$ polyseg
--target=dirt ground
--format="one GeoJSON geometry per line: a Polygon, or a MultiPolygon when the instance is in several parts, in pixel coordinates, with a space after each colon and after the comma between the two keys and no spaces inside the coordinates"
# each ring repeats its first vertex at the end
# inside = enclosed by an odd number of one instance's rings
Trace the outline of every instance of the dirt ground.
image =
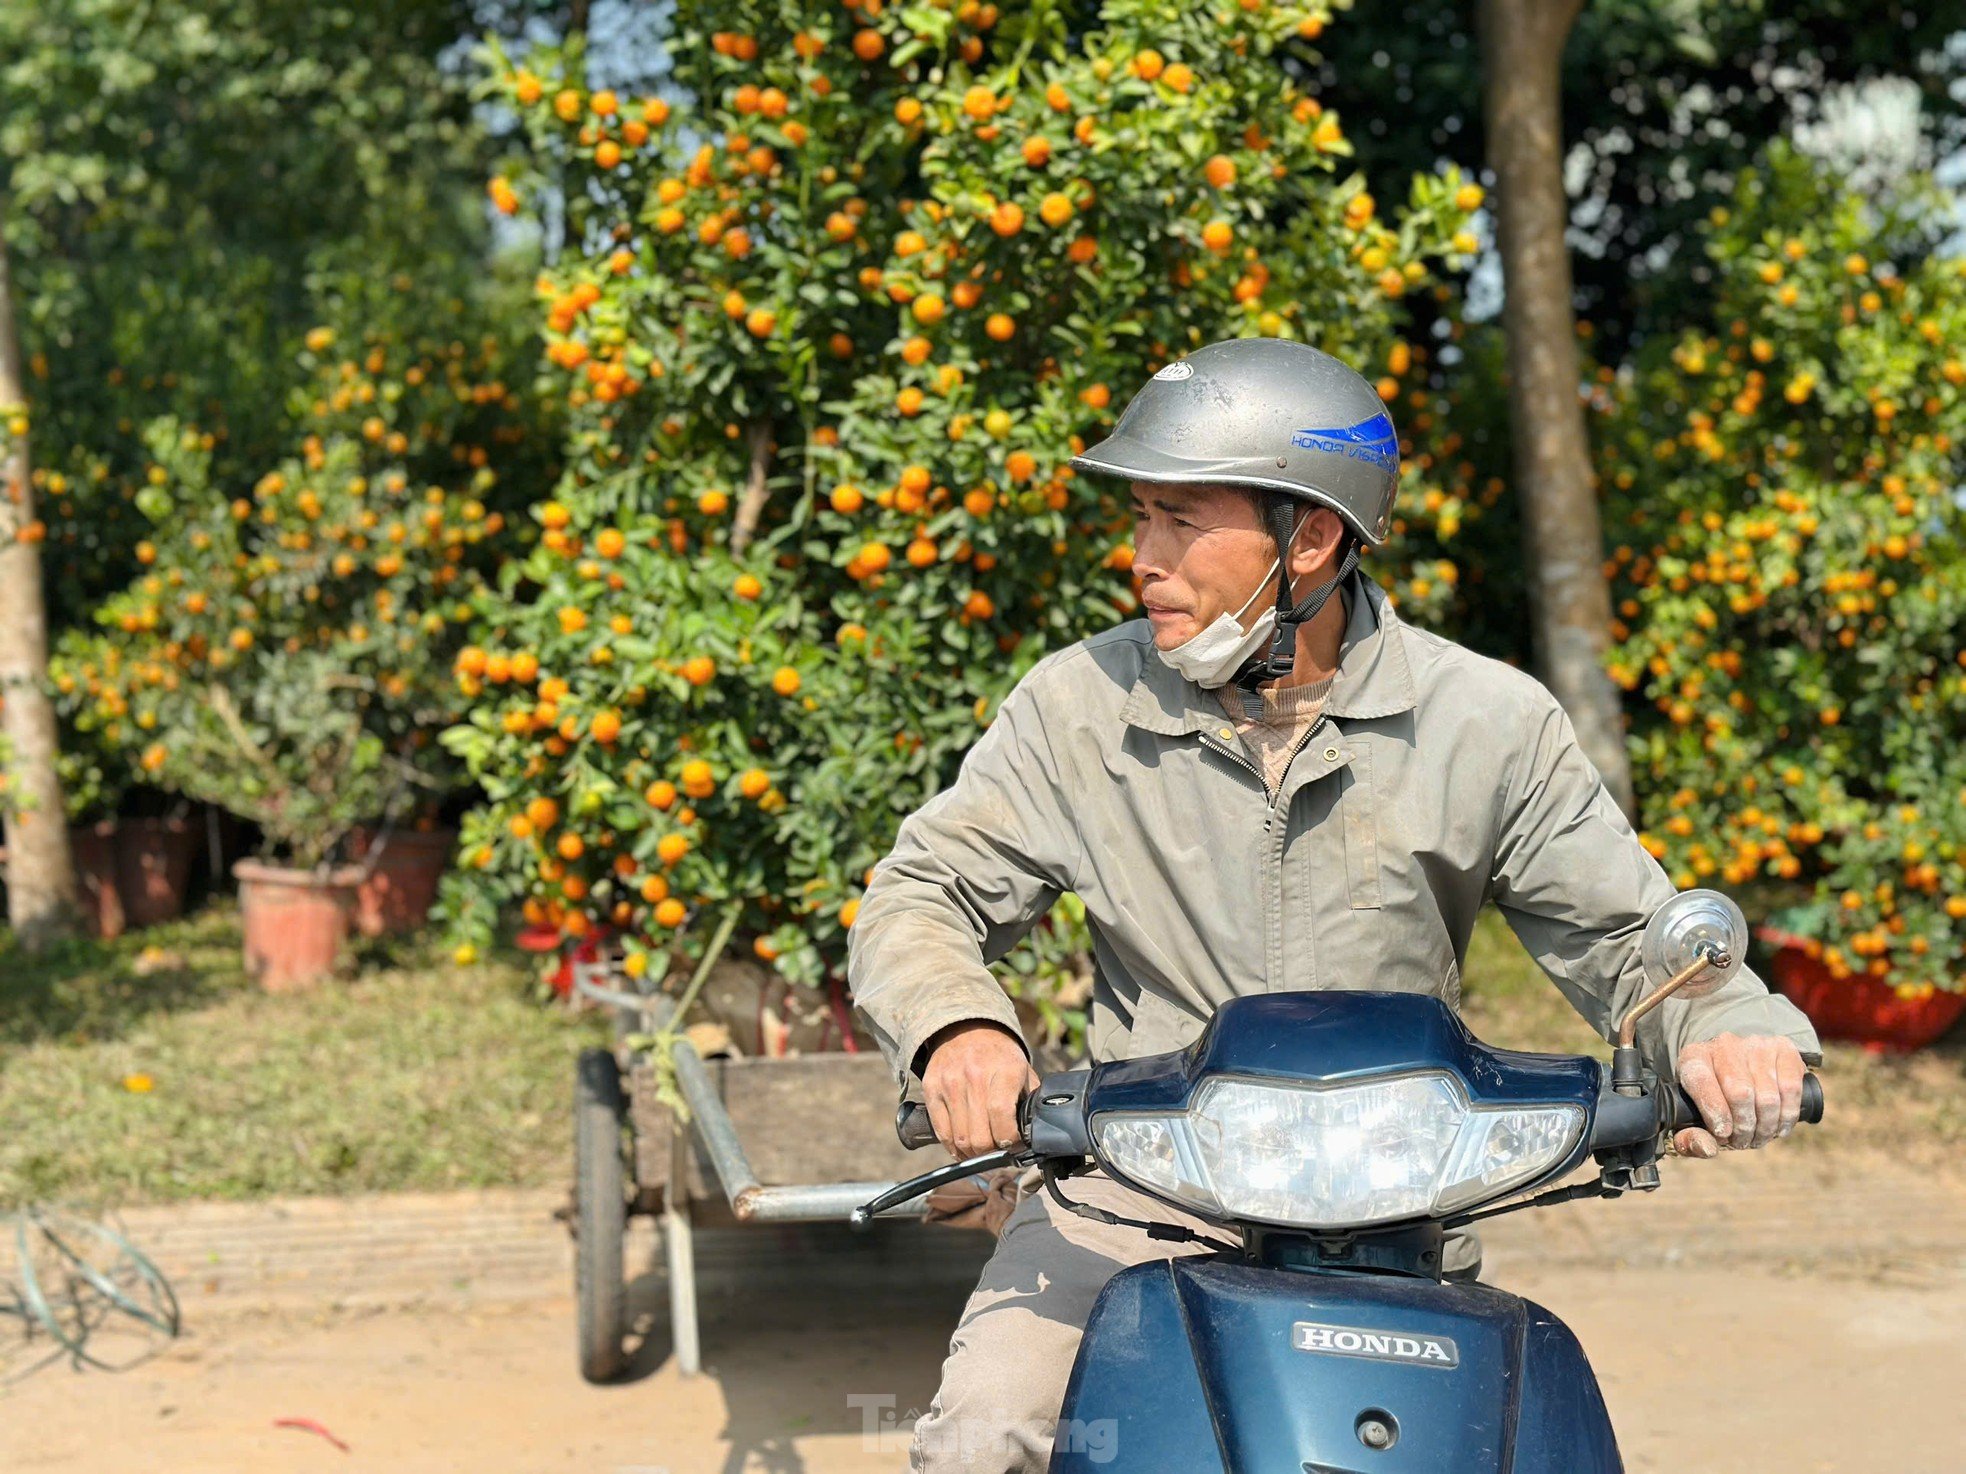
{"type": "MultiPolygon", "coordinates": [[[[279,1470],[624,1474],[852,1474],[905,1467],[905,1414],[928,1400],[963,1286],[951,1272],[902,1300],[826,1274],[813,1264],[785,1263],[777,1280],[740,1295],[712,1294],[705,1305],[705,1376],[680,1379],[659,1325],[626,1384],[597,1390],[574,1373],[572,1303],[561,1298],[441,1314],[430,1309],[208,1319],[156,1360],[116,1376],[49,1366],[0,1393],[0,1469],[198,1474],[279,1470]],[[311,1418],[349,1446],[345,1454],[314,1431],[274,1426],[285,1417],[311,1418]]],[[[1601,1376],[1631,1470],[1755,1474],[1954,1474],[1966,1466],[1966,1264],[1789,1276],[1712,1266],[1607,1270],[1543,1266],[1520,1252],[1491,1265],[1491,1277],[1552,1307],[1578,1331],[1601,1376]]]]}

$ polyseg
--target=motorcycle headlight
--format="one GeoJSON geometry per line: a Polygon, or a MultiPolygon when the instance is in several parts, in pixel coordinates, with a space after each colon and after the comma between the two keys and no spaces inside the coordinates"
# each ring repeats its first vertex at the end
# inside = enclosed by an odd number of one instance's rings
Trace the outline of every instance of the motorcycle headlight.
{"type": "Polygon", "coordinates": [[[1342,1229],[1446,1213],[1498,1196],[1541,1175],[1566,1157],[1581,1138],[1585,1113],[1577,1106],[1473,1107],[1454,1075],[1432,1072],[1329,1086],[1310,1086],[1224,1077],[1205,1082],[1183,1114],[1103,1114],[1095,1124],[1100,1155],[1117,1173],[1205,1214],[1297,1227],[1342,1229]]]}

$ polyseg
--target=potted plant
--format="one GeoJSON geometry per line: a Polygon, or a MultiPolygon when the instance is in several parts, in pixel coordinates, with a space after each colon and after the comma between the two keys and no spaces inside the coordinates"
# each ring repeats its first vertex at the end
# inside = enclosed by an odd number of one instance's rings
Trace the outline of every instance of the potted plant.
{"type": "Polygon", "coordinates": [[[1756,938],[1772,950],[1768,974],[1775,985],[1802,1008],[1823,1036],[1857,1042],[1873,1053],[1914,1051],[1937,1041],[1966,1013],[1966,993],[1942,990],[1927,984],[1895,985],[1881,978],[1832,964],[1838,949],[1820,939],[1837,932],[1825,923],[1823,905],[1785,909],[1756,930],[1756,938]]]}
{"type": "Polygon", "coordinates": [[[53,662],[58,706],[63,718],[60,769],[76,865],[87,918],[98,935],[106,939],[120,935],[127,925],[143,929],[182,915],[203,828],[186,800],[135,780],[148,775],[125,748],[137,734],[91,661],[68,662],[65,642],[53,662]]]}
{"type": "Polygon", "coordinates": [[[354,920],[360,870],[335,861],[340,844],[359,819],[400,806],[407,785],[416,781],[415,768],[365,726],[362,708],[367,680],[330,653],[276,651],[268,658],[245,662],[246,680],[208,684],[193,719],[179,729],[189,761],[179,776],[185,788],[257,824],[264,838],[265,854],[235,863],[247,968],[271,991],[304,985],[332,972],[354,920]]]}
{"type": "Polygon", "coordinates": [[[84,735],[73,730],[73,723],[65,723],[58,763],[64,799],[67,803],[71,850],[84,920],[97,937],[108,940],[121,936],[129,922],[118,874],[115,814],[122,790],[84,735]]]}
{"type": "Polygon", "coordinates": [[[454,719],[460,698],[448,674],[486,557],[505,522],[483,499],[496,479],[485,463],[506,403],[495,343],[441,348],[421,357],[377,344],[344,361],[331,351],[335,336],[325,329],[309,338],[323,393],[302,401],[317,426],[294,455],[234,497],[212,485],[210,437],[166,419],[152,424],[146,439],[155,463],[140,505],[157,531],[137,552],[148,571],[98,610],[99,629],[66,643],[63,664],[88,702],[115,715],[124,753],[145,779],[185,798],[207,802],[259,828],[264,852],[236,865],[247,964],[269,990],[301,986],[330,971],[356,918],[359,887],[375,878],[404,818],[451,782],[456,768],[431,737],[454,719]],[[359,825],[392,842],[367,847],[368,869],[346,863],[343,848],[359,825]]]}
{"type": "Polygon", "coordinates": [[[203,833],[200,814],[187,804],[177,801],[158,813],[120,814],[115,825],[117,885],[128,923],[136,927],[148,927],[181,916],[203,833]]]}
{"type": "MultiPolygon", "coordinates": [[[[236,864],[247,966],[272,991],[305,985],[332,970],[354,914],[358,869],[334,861],[340,844],[358,821],[403,807],[419,780],[414,768],[367,724],[375,682],[337,651],[235,641],[224,661],[204,663],[202,678],[137,693],[151,738],[140,761],[152,775],[186,798],[209,802],[259,828],[264,854],[236,864]]],[[[107,909],[99,894],[115,894],[120,825],[113,819],[77,826],[79,864],[101,850],[103,882],[92,888],[101,916],[107,909]]],[[[101,662],[77,659],[75,673],[114,707],[129,687],[104,681],[101,662]]],[[[98,791],[81,782],[74,791],[81,800],[98,791]]]]}
{"type": "Polygon", "coordinates": [[[414,930],[428,918],[456,845],[458,831],[425,810],[406,823],[358,825],[350,831],[347,844],[350,861],[360,873],[356,895],[356,926],[363,936],[374,937],[414,930]]]}

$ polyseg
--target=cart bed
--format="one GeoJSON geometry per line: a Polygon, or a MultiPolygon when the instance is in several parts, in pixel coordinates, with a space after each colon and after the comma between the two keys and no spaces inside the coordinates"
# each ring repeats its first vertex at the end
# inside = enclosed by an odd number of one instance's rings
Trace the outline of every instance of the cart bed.
{"type": "MultiPolygon", "coordinates": [[[[901,1148],[893,1127],[899,1089],[882,1056],[873,1053],[707,1060],[702,1065],[714,1083],[760,1183],[766,1186],[805,1186],[911,1176],[934,1164],[923,1154],[901,1148]]],[[[635,1176],[650,1211],[666,1199],[671,1159],[672,1113],[657,1100],[652,1068],[644,1057],[635,1064],[628,1094],[636,1147],[635,1176]]],[[[726,1196],[693,1132],[686,1197],[697,1205],[723,1204],[726,1196]]]]}

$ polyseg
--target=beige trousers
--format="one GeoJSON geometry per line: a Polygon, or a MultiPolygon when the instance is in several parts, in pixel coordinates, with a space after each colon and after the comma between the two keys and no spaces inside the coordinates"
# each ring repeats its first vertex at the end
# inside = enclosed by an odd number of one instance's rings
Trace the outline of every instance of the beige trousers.
{"type": "MultiPolygon", "coordinates": [[[[1210,1246],[1151,1239],[1140,1229],[1100,1224],[1061,1208],[1036,1184],[1009,1219],[951,1338],[937,1394],[915,1428],[909,1468],[928,1474],[1045,1474],[1056,1434],[1081,1441],[1096,1455],[1103,1428],[1057,1428],[1068,1378],[1093,1304],[1111,1276],[1132,1264],[1212,1252],[1210,1246]]],[[[1060,1184],[1068,1198],[1134,1219],[1180,1224],[1220,1242],[1235,1243],[1234,1232],[1178,1211],[1095,1172],[1060,1184]]],[[[1452,1235],[1443,1253],[1451,1278],[1472,1278],[1479,1271],[1479,1246],[1472,1235],[1452,1235]]]]}
{"type": "MultiPolygon", "coordinates": [[[[1039,1184],[1012,1213],[952,1336],[939,1390],[914,1431],[910,1468],[932,1474],[1042,1474],[1049,1462],[1061,1404],[1086,1320],[1102,1287],[1121,1269],[1140,1262],[1211,1252],[1207,1246],[1151,1239],[1140,1229],[1104,1225],[1063,1210],[1039,1184]]],[[[1233,1233],[1180,1212],[1096,1173],[1063,1182],[1067,1197],[1132,1218],[1184,1225],[1219,1241],[1234,1242],[1233,1233]]],[[[1066,1430],[1066,1436],[1096,1438],[1100,1430],[1066,1430]]]]}

